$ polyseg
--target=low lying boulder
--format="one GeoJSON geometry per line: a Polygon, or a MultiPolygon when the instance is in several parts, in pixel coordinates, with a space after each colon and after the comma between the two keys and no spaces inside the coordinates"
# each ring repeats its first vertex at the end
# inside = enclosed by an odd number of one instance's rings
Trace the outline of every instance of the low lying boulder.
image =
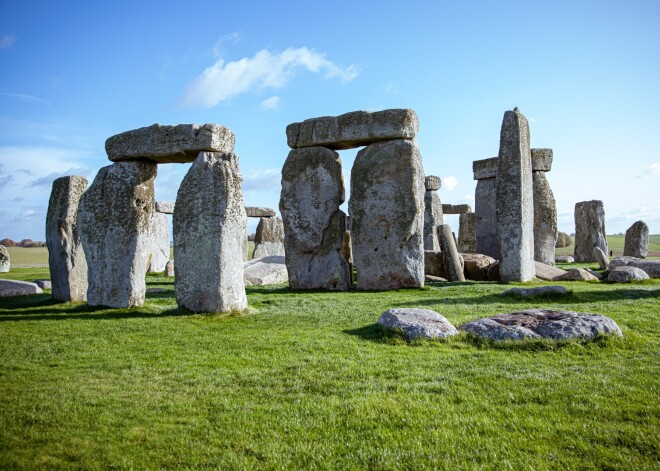
{"type": "Polygon", "coordinates": [[[536,278],[546,281],[553,281],[566,274],[567,273],[565,270],[536,261],[535,260],[536,278]]]}
{"type": "Polygon", "coordinates": [[[497,261],[489,256],[483,254],[469,253],[461,253],[464,263],[463,269],[465,278],[469,280],[480,281],[488,281],[488,268],[497,261]]]}
{"type": "Polygon", "coordinates": [[[562,286],[539,286],[541,287],[525,288],[512,288],[501,293],[503,296],[506,295],[521,297],[546,296],[549,295],[563,295],[570,294],[569,290],[562,286]]]}
{"type": "Polygon", "coordinates": [[[598,281],[598,277],[597,277],[585,269],[579,268],[574,268],[569,270],[563,275],[555,279],[555,281],[598,281]]]}
{"type": "Polygon", "coordinates": [[[574,263],[575,261],[573,256],[568,255],[560,256],[555,256],[555,263],[574,263]]]}
{"type": "Polygon", "coordinates": [[[35,283],[15,280],[0,279],[0,297],[23,296],[21,295],[39,294],[43,293],[42,289],[35,283]]]}
{"type": "Polygon", "coordinates": [[[425,275],[428,275],[438,277],[447,278],[446,270],[443,257],[440,251],[424,250],[425,275]]]}
{"type": "Polygon", "coordinates": [[[639,268],[645,272],[651,278],[660,278],[660,260],[649,260],[627,256],[623,256],[612,259],[609,264],[611,270],[612,269],[623,266],[630,266],[639,268]]]}
{"type": "Polygon", "coordinates": [[[284,256],[269,256],[260,258],[253,259],[243,264],[244,272],[243,278],[246,286],[250,286],[288,283],[288,274],[284,256]]]}
{"type": "Polygon", "coordinates": [[[644,280],[649,279],[649,275],[646,272],[639,268],[631,266],[621,266],[615,268],[610,271],[608,277],[608,281],[612,282],[621,283],[626,283],[634,281],[640,281],[644,280]]]}
{"type": "Polygon", "coordinates": [[[433,339],[434,338],[445,338],[459,334],[458,330],[443,316],[432,310],[416,308],[396,308],[384,312],[378,320],[378,324],[383,327],[391,329],[401,329],[406,337],[410,340],[421,338],[433,339]]]}
{"type": "Polygon", "coordinates": [[[559,231],[558,233],[557,240],[555,246],[557,248],[562,248],[567,247],[571,245],[572,241],[571,237],[567,234],[563,232],[559,231]]]}
{"type": "Polygon", "coordinates": [[[52,283],[50,279],[38,279],[31,281],[34,283],[42,289],[52,289],[52,283]]]}

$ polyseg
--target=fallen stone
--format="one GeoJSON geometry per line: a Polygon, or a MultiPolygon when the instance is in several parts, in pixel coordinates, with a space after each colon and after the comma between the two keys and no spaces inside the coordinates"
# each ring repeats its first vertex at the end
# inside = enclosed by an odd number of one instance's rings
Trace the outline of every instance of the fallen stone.
{"type": "Polygon", "coordinates": [[[476,217],[475,213],[469,212],[467,213],[459,214],[459,232],[457,248],[462,253],[476,253],[477,249],[476,228],[476,217]]]}
{"type": "Polygon", "coordinates": [[[624,248],[623,255],[639,258],[644,258],[648,256],[649,234],[649,229],[647,225],[644,221],[637,221],[626,231],[625,236],[624,248]]]}
{"type": "Polygon", "coordinates": [[[174,213],[175,206],[175,202],[163,202],[157,201],[155,204],[155,210],[157,213],[172,214],[174,213]]]}
{"type": "MultiPolygon", "coordinates": [[[[534,231],[534,260],[549,265],[554,265],[555,248],[557,239],[557,211],[555,199],[544,171],[533,171],[533,179],[534,231]]],[[[550,159],[552,159],[552,149],[541,149],[550,152],[550,159]]]]}
{"type": "Polygon", "coordinates": [[[459,204],[455,205],[451,204],[442,204],[442,208],[443,214],[458,214],[471,213],[473,208],[468,204],[459,204]]]}
{"type": "Polygon", "coordinates": [[[404,139],[409,140],[414,139],[417,133],[419,124],[416,113],[410,109],[391,109],[377,112],[356,111],[337,116],[314,118],[288,125],[286,129],[288,146],[293,149],[307,147],[322,146],[333,150],[350,149],[383,141],[404,139]]]}
{"type": "Polygon", "coordinates": [[[498,166],[498,157],[493,157],[491,158],[473,161],[473,179],[478,180],[496,178],[497,174],[498,166]]]}
{"type": "Polygon", "coordinates": [[[20,296],[34,294],[41,294],[43,291],[37,284],[30,282],[14,280],[0,279],[0,297],[20,296]]]}
{"type": "Polygon", "coordinates": [[[532,171],[536,172],[539,171],[544,172],[548,172],[551,170],[553,159],[553,150],[548,148],[532,148],[531,151],[532,167],[532,171]]]}
{"type": "Polygon", "coordinates": [[[535,262],[535,274],[536,278],[547,281],[552,281],[557,279],[567,273],[565,270],[552,266],[544,264],[540,262],[535,262]]]}
{"type": "Polygon", "coordinates": [[[256,286],[274,284],[288,283],[288,274],[285,261],[285,257],[281,255],[275,255],[254,259],[244,263],[244,281],[246,286],[256,286]]]}
{"type": "Polygon", "coordinates": [[[167,217],[165,213],[154,212],[152,216],[151,225],[151,244],[150,248],[151,258],[150,264],[148,272],[163,272],[170,257],[170,240],[169,227],[167,217]]]}
{"type": "Polygon", "coordinates": [[[441,177],[429,175],[425,177],[425,189],[428,191],[436,191],[440,189],[441,187],[441,177]]]}
{"type": "Polygon", "coordinates": [[[612,259],[609,264],[610,269],[612,269],[623,266],[630,266],[640,268],[648,274],[650,278],[660,278],[660,260],[648,260],[632,257],[624,256],[612,259]]]}
{"type": "Polygon", "coordinates": [[[429,275],[425,275],[425,281],[428,282],[446,282],[449,281],[445,278],[437,276],[429,275]]]}
{"type": "Polygon", "coordinates": [[[557,240],[555,244],[556,249],[557,248],[562,248],[570,246],[572,242],[571,237],[567,234],[563,232],[559,231],[558,230],[557,236],[557,240]]]}
{"type": "Polygon", "coordinates": [[[399,308],[387,310],[383,313],[378,320],[378,324],[384,328],[393,329],[401,329],[408,340],[413,340],[423,338],[430,339],[445,338],[459,334],[458,330],[443,316],[436,312],[428,309],[412,308],[399,308]]]}
{"type": "Polygon", "coordinates": [[[554,340],[589,339],[602,335],[608,335],[623,336],[622,332],[616,323],[609,317],[597,314],[576,312],[560,310],[530,309],[507,314],[502,314],[486,318],[479,319],[460,326],[459,329],[470,333],[478,337],[493,340],[517,340],[545,338],[554,340]]]}
{"type": "Polygon", "coordinates": [[[593,255],[599,265],[600,270],[607,270],[609,267],[609,261],[608,257],[603,251],[600,247],[597,246],[593,248],[593,255]]]}
{"type": "Polygon", "coordinates": [[[157,163],[172,163],[193,162],[201,151],[208,152],[231,153],[234,148],[235,138],[233,132],[227,128],[216,124],[181,124],[172,126],[155,124],[154,125],[124,132],[111,137],[106,140],[105,146],[109,159],[113,162],[145,158],[157,163]]]}
{"type": "Polygon", "coordinates": [[[285,256],[284,235],[284,231],[282,219],[278,217],[261,217],[257,227],[255,237],[255,245],[253,258],[260,258],[278,255],[285,256]]]}
{"type": "Polygon", "coordinates": [[[585,268],[585,270],[597,278],[597,279],[601,280],[605,277],[602,274],[590,268],[585,268]]]}
{"type": "Polygon", "coordinates": [[[438,227],[441,249],[441,256],[444,262],[445,272],[449,281],[465,281],[465,276],[463,270],[463,259],[457,249],[454,238],[451,231],[451,227],[447,224],[443,224],[438,227]]]}
{"type": "Polygon", "coordinates": [[[639,268],[631,266],[621,266],[610,270],[608,277],[608,281],[612,282],[621,283],[627,283],[633,281],[639,281],[649,279],[649,276],[646,272],[639,268]]]}
{"type": "Polygon", "coordinates": [[[9,253],[7,249],[4,245],[0,245],[0,273],[10,272],[10,257],[9,253]]]}
{"type": "Polygon", "coordinates": [[[34,283],[42,289],[52,289],[52,284],[51,280],[47,279],[38,279],[31,281],[34,283]]]}
{"type": "Polygon", "coordinates": [[[574,257],[566,255],[562,256],[555,256],[555,262],[558,263],[574,263],[574,257]]]}
{"type": "Polygon", "coordinates": [[[568,270],[565,274],[554,279],[554,281],[598,281],[597,277],[586,270],[581,268],[575,268],[568,270]]]}
{"type": "Polygon", "coordinates": [[[545,295],[561,295],[568,294],[571,292],[562,286],[539,286],[541,287],[527,288],[513,288],[505,291],[500,294],[505,295],[510,295],[520,297],[547,296],[545,295]]]}
{"type": "Polygon", "coordinates": [[[274,209],[263,207],[245,207],[245,212],[246,210],[247,217],[263,218],[267,218],[276,216],[276,213],[274,209]]]}
{"type": "Polygon", "coordinates": [[[463,260],[463,270],[465,279],[476,281],[488,281],[488,273],[489,267],[497,261],[493,258],[486,255],[474,253],[461,253],[463,260]]]}
{"type": "Polygon", "coordinates": [[[164,275],[168,277],[172,277],[175,275],[174,268],[174,261],[172,260],[168,260],[168,261],[165,268],[164,275]]]}
{"type": "Polygon", "coordinates": [[[590,262],[596,262],[593,247],[599,247],[606,255],[608,252],[608,248],[605,230],[605,214],[602,200],[594,200],[576,203],[574,213],[576,229],[574,255],[575,261],[579,263],[590,262]]]}

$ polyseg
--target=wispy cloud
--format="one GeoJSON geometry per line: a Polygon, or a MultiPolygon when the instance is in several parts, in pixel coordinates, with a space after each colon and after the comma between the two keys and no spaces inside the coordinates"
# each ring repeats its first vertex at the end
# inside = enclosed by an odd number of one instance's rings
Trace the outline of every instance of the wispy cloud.
{"type": "Polygon", "coordinates": [[[38,178],[30,182],[29,185],[31,187],[50,187],[55,179],[65,176],[80,175],[84,176],[88,176],[90,170],[86,168],[82,167],[72,167],[67,170],[60,172],[53,172],[46,175],[38,178]]]}
{"type": "Polygon", "coordinates": [[[453,176],[446,176],[441,179],[442,184],[441,188],[445,190],[450,192],[454,190],[458,185],[458,180],[453,176]]]}
{"type": "Polygon", "coordinates": [[[0,38],[0,49],[3,49],[11,47],[15,42],[16,38],[15,34],[11,34],[7,35],[0,38]]]}
{"type": "Polygon", "coordinates": [[[637,176],[637,178],[646,179],[660,178],[660,163],[652,163],[646,170],[637,176]]]}
{"type": "Polygon", "coordinates": [[[299,48],[289,48],[281,52],[272,52],[265,49],[258,52],[252,57],[244,57],[240,60],[227,62],[220,58],[189,84],[181,101],[182,106],[195,106],[212,107],[235,96],[255,90],[268,89],[279,89],[283,87],[301,70],[305,70],[322,75],[326,78],[335,78],[343,82],[349,82],[355,79],[359,73],[359,67],[355,65],[344,67],[337,65],[326,58],[325,54],[317,52],[306,47],[299,48]]]}
{"type": "Polygon", "coordinates": [[[0,96],[4,96],[8,97],[27,103],[40,103],[47,104],[46,101],[38,97],[31,95],[19,93],[11,92],[0,92],[0,96]]]}
{"type": "Polygon", "coordinates": [[[265,190],[270,190],[280,188],[281,182],[281,169],[260,169],[243,175],[243,187],[244,191],[265,190]]]}
{"type": "Polygon", "coordinates": [[[5,165],[1,164],[0,165],[0,177],[0,189],[4,188],[12,182],[13,178],[12,174],[8,174],[5,165]]]}
{"type": "Polygon", "coordinates": [[[273,96],[264,100],[260,103],[260,106],[262,110],[269,110],[276,109],[279,105],[280,101],[280,97],[278,96],[273,96]]]}

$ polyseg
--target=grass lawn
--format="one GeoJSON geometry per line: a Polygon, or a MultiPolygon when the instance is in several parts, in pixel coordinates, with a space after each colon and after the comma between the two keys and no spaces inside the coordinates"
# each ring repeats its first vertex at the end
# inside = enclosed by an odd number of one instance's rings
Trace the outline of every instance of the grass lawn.
{"type": "MultiPolygon", "coordinates": [[[[176,308],[171,277],[147,276],[148,287],[164,287],[167,292],[148,295],[145,307],[117,310],[91,308],[83,304],[53,304],[48,294],[0,300],[0,469],[106,468],[333,469],[509,469],[659,469],[660,458],[660,279],[629,285],[584,282],[560,283],[574,290],[569,296],[524,301],[499,295],[510,286],[475,282],[432,284],[421,290],[337,293],[317,292],[294,293],[283,286],[247,288],[250,310],[245,315],[192,315],[176,308]],[[621,326],[625,337],[591,342],[492,344],[476,341],[464,335],[449,341],[404,342],[399,336],[382,332],[375,323],[385,309],[396,307],[428,307],[446,316],[455,325],[484,316],[531,307],[563,308],[609,315],[621,326]]],[[[2,274],[21,279],[48,278],[47,270],[23,270],[2,274]]]]}
{"type": "MultiPolygon", "coordinates": [[[[622,256],[624,247],[625,236],[621,235],[607,235],[608,249],[613,251],[613,256],[622,256]]],[[[653,235],[649,235],[649,257],[660,257],[660,234],[655,234],[653,235]]],[[[572,243],[569,247],[559,248],[556,249],[556,255],[573,255],[574,251],[574,242],[575,238],[571,236],[572,243]]]]}

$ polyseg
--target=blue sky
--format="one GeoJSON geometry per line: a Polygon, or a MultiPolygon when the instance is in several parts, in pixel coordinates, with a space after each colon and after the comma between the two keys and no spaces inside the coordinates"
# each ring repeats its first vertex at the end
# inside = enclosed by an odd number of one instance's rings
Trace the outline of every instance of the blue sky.
{"type": "MultiPolygon", "coordinates": [[[[639,218],[648,222],[652,234],[660,231],[660,1],[625,1],[517,2],[467,1],[292,2],[252,1],[140,2],[0,1],[0,238],[43,240],[46,210],[53,178],[78,173],[92,180],[99,168],[109,164],[103,147],[107,136],[150,124],[219,123],[234,130],[247,204],[278,208],[280,171],[288,152],[284,128],[291,122],[363,109],[413,108],[420,118],[419,143],[426,173],[443,177],[442,202],[473,204],[472,160],[497,156],[502,113],[518,105],[530,121],[532,146],[554,148],[554,169],[548,174],[558,205],[560,231],[573,232],[573,207],[579,200],[602,199],[605,204],[607,233],[622,232],[639,218]]],[[[155,189],[159,200],[173,201],[188,164],[160,165],[155,189]]],[[[341,152],[347,184],[356,150],[341,152]]],[[[456,229],[456,218],[447,218],[456,229]]]]}

